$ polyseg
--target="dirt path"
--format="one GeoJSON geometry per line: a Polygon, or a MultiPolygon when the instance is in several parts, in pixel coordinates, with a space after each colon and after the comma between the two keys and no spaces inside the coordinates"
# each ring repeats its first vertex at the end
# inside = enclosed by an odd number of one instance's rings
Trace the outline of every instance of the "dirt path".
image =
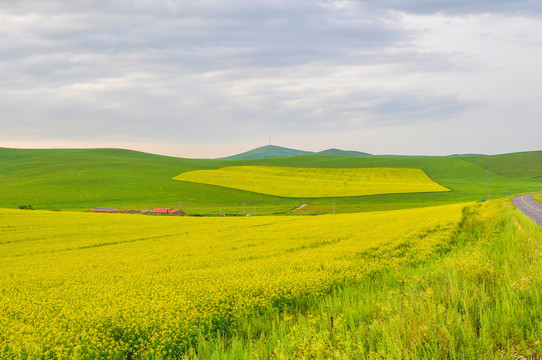
{"type": "Polygon", "coordinates": [[[305,203],[303,204],[302,204],[296,208],[291,211],[291,212],[295,212],[300,210],[306,207],[307,206],[309,205],[305,203]]]}

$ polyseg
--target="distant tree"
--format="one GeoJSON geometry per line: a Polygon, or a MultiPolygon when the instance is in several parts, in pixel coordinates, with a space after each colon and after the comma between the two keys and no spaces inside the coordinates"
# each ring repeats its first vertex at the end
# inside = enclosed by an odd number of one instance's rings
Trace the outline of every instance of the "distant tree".
{"type": "Polygon", "coordinates": [[[31,205],[19,205],[18,208],[21,209],[30,210],[34,210],[33,206],[31,205]]]}

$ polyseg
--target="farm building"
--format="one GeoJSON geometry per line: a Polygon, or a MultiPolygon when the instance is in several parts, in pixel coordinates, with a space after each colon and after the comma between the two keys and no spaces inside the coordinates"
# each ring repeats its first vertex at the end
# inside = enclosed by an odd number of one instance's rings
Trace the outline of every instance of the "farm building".
{"type": "Polygon", "coordinates": [[[117,213],[138,214],[161,215],[169,215],[184,216],[186,215],[183,211],[170,208],[157,208],[149,211],[149,210],[138,211],[136,210],[124,210],[113,208],[97,207],[90,210],[90,212],[101,213],[117,213]]]}
{"type": "Polygon", "coordinates": [[[170,208],[156,208],[149,212],[148,213],[148,214],[155,215],[173,215],[182,216],[186,215],[183,211],[170,208]]]}

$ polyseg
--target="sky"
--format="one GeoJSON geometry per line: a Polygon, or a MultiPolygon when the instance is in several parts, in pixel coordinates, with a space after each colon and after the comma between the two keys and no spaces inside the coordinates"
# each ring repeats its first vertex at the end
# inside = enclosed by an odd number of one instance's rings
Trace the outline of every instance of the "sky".
{"type": "Polygon", "coordinates": [[[382,0],[378,1],[286,0],[0,0],[0,147],[35,148],[115,147],[183,157],[208,158],[227,156],[270,143],[274,145],[313,151],[335,148],[380,154],[441,155],[464,153],[494,154],[542,149],[542,2],[538,0],[434,0],[382,0]]]}

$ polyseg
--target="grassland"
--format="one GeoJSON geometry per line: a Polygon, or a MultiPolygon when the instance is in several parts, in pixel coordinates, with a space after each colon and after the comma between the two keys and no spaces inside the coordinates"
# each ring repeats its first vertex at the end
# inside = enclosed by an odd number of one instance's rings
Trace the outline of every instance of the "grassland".
{"type": "MultiPolygon", "coordinates": [[[[39,209],[84,211],[94,207],[109,207],[143,209],[166,206],[178,207],[181,200],[185,206],[204,207],[203,212],[211,211],[217,215],[219,205],[233,207],[239,213],[243,201],[252,204],[260,204],[260,211],[268,208],[270,212],[285,212],[297,205],[298,201],[285,200],[278,203],[273,197],[202,184],[181,183],[171,179],[181,172],[222,166],[225,161],[183,159],[115,149],[61,150],[26,150],[0,149],[0,206],[14,208],[20,205],[30,204],[39,209]]],[[[199,209],[191,212],[199,213],[199,209]]]]}
{"type": "Polygon", "coordinates": [[[379,194],[425,192],[440,192],[449,190],[431,180],[421,169],[403,168],[315,168],[255,166],[238,166],[234,167],[226,167],[215,170],[203,170],[187,172],[175,177],[176,180],[214,185],[282,197],[299,198],[347,197],[379,194]]]}
{"type": "MultiPolygon", "coordinates": [[[[174,158],[118,149],[54,150],[21,150],[0,148],[0,207],[15,208],[21,205],[31,205],[39,209],[64,210],[86,210],[97,206],[142,209],[165,206],[178,207],[180,201],[187,214],[201,214],[218,215],[220,211],[233,214],[243,214],[243,207],[247,212],[261,214],[285,214],[302,204],[309,204],[300,213],[313,214],[333,212],[333,204],[329,198],[283,198],[217,186],[176,181],[171,178],[183,173],[196,170],[217,169],[228,166],[253,165],[322,168],[353,168],[396,167],[421,169],[433,180],[452,191],[446,192],[358,196],[336,199],[335,206],[337,212],[354,212],[399,209],[474,201],[487,197],[487,169],[470,161],[472,157],[410,157],[388,156],[344,157],[317,155],[309,155],[284,158],[248,160],[207,160],[174,158]]],[[[511,194],[540,191],[542,170],[531,170],[528,176],[513,178],[490,172],[492,198],[505,197],[506,191],[511,194]]],[[[539,153],[513,154],[509,164],[513,164],[513,155],[535,161],[539,153]]]]}
{"type": "Polygon", "coordinates": [[[149,357],[164,358],[185,353],[195,343],[199,334],[234,334],[239,328],[239,319],[288,306],[304,295],[321,296],[339,285],[356,282],[370,274],[421,262],[449,249],[451,237],[461,219],[463,205],[450,205],[445,207],[358,214],[326,215],[310,217],[194,218],[162,218],[133,215],[1,210],[0,249],[0,358],[106,358],[149,357]]]}
{"type": "Polygon", "coordinates": [[[485,168],[494,173],[507,178],[542,178],[542,151],[535,151],[533,152],[526,152],[488,156],[475,156],[465,157],[464,160],[485,168]]]}

